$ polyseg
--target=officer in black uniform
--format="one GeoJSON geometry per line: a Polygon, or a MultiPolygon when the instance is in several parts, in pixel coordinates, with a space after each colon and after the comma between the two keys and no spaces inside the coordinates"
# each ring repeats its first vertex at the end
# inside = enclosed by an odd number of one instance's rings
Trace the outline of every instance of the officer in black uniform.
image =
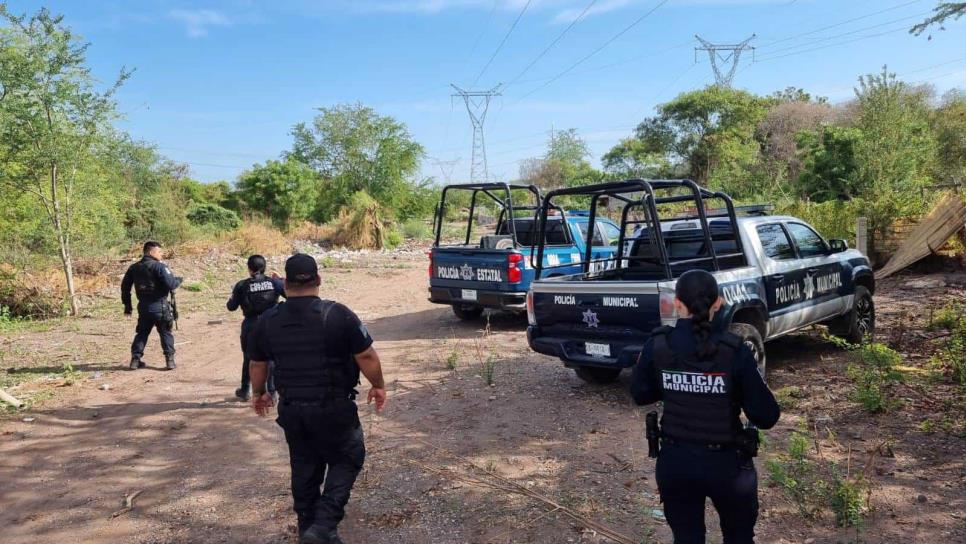
{"type": "Polygon", "coordinates": [[[174,317],[173,309],[168,299],[169,295],[182,283],[182,278],[174,276],[168,266],[163,263],[161,244],[155,241],[147,241],[143,247],[143,256],[138,262],[131,265],[124,275],[121,286],[121,295],[125,315],[132,315],[131,289],[133,285],[138,301],[138,318],[135,337],[131,347],[130,370],[136,370],[145,366],[141,360],[147,340],[153,327],[157,329],[166,361],[166,370],[172,370],[176,367],[174,339],[172,332],[174,317]]]}
{"type": "Polygon", "coordinates": [[[264,416],[274,402],[265,389],[269,359],[275,362],[275,380],[280,395],[277,422],[284,430],[290,454],[292,496],[298,520],[299,542],[303,544],[341,544],[337,530],[355,480],[363,465],[365,454],[363,434],[354,400],[361,370],[372,386],[368,393],[368,402],[375,402],[377,411],[381,411],[387,398],[379,358],[367,329],[353,312],[341,304],[319,298],[320,278],[315,260],[306,254],[295,254],[286,261],[284,287],[288,300],[264,313],[257,323],[250,339],[251,374],[254,410],[264,416]]]}
{"type": "MultiPolygon", "coordinates": [[[[249,355],[247,347],[247,341],[260,315],[276,305],[280,297],[285,297],[283,280],[277,277],[269,277],[265,275],[266,261],[262,255],[253,255],[248,258],[247,265],[251,277],[240,281],[234,286],[231,296],[227,302],[227,310],[234,311],[241,307],[244,317],[241,326],[240,341],[243,354],[243,361],[241,379],[241,387],[235,391],[235,396],[245,401],[249,399],[249,355]]],[[[270,372],[268,380],[268,391],[271,395],[275,390],[274,381],[270,372]]]]}
{"type": "Polygon", "coordinates": [[[751,458],[757,453],[757,429],[742,427],[739,416],[742,410],[750,422],[764,429],[772,428],[780,416],[779,407],[759,372],[751,350],[736,336],[726,332],[712,330],[711,319],[722,304],[715,278],[703,269],[685,272],[677,281],[675,307],[680,318],[675,326],[658,328],[644,347],[634,371],[630,392],[638,405],[663,401],[656,479],[675,544],[705,543],[704,513],[706,498],[710,498],[718,513],[725,544],[752,543],[758,511],[757,474],[751,458]]]}

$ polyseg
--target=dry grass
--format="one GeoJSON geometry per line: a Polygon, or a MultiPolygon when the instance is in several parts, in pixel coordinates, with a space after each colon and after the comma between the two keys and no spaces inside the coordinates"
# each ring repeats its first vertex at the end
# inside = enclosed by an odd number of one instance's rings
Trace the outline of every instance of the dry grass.
{"type": "Polygon", "coordinates": [[[355,195],[351,203],[342,210],[339,217],[333,224],[334,231],[331,240],[335,245],[342,246],[352,249],[383,249],[386,245],[386,236],[388,232],[380,205],[368,195],[360,192],[355,195]]]}
{"type": "Polygon", "coordinates": [[[255,253],[266,255],[283,255],[292,252],[292,244],[283,233],[266,222],[249,220],[239,229],[219,235],[217,242],[225,246],[231,251],[239,255],[247,255],[255,253]]]}
{"type": "Polygon", "coordinates": [[[325,224],[321,225],[308,221],[304,221],[299,224],[289,228],[286,234],[290,239],[306,241],[317,243],[325,242],[331,240],[335,229],[334,225],[325,224]]]}

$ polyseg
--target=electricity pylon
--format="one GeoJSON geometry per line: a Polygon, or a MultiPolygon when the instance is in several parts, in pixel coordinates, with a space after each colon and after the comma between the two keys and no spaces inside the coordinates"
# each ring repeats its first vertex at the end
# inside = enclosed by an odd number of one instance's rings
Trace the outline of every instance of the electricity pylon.
{"type": "Polygon", "coordinates": [[[745,40],[736,44],[714,44],[702,39],[699,35],[695,36],[702,46],[695,48],[695,61],[699,51],[707,51],[718,86],[731,87],[734,76],[738,67],[742,51],[751,50],[754,55],[755,48],[747,44],[757,36],[754,34],[745,40]],[[726,65],[730,62],[730,66],[726,69],[718,63],[726,65]]]}
{"type": "Polygon", "coordinates": [[[443,160],[436,158],[430,158],[440,170],[444,181],[447,185],[451,184],[452,176],[455,166],[463,159],[460,157],[450,160],[443,160]]]}
{"type": "Polygon", "coordinates": [[[484,134],[484,124],[490,101],[493,97],[502,95],[499,90],[501,85],[485,91],[473,91],[465,90],[451,83],[456,92],[453,97],[459,96],[463,99],[473,127],[473,143],[471,161],[470,179],[471,183],[487,182],[488,178],[488,170],[484,134]]]}

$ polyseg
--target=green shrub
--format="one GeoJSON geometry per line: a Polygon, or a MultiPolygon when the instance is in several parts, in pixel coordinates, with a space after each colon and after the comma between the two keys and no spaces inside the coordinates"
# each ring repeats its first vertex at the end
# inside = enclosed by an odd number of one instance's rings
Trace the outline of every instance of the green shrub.
{"type": "Polygon", "coordinates": [[[384,239],[384,244],[387,249],[392,249],[398,247],[404,240],[403,235],[397,230],[393,229],[386,232],[384,239]]]}
{"type": "Polygon", "coordinates": [[[933,314],[927,327],[928,330],[935,330],[944,329],[951,330],[958,326],[962,320],[964,309],[960,303],[956,302],[950,302],[938,310],[933,314]]]}
{"type": "Polygon", "coordinates": [[[964,393],[966,393],[966,321],[960,320],[955,325],[950,334],[938,351],[931,359],[929,365],[939,373],[948,371],[953,380],[959,384],[964,393]]]}
{"type": "Polygon", "coordinates": [[[808,458],[808,453],[811,439],[805,427],[793,432],[788,441],[785,452],[766,462],[766,467],[771,482],[781,488],[796,506],[803,517],[811,519],[819,513],[827,496],[828,486],[819,471],[817,465],[808,458]]]}
{"type": "Polygon", "coordinates": [[[878,413],[892,409],[897,406],[897,401],[890,398],[892,384],[901,380],[902,376],[896,368],[902,362],[901,355],[887,346],[877,343],[870,343],[858,347],[855,351],[858,361],[847,365],[847,376],[853,381],[855,389],[851,397],[870,413],[878,413]]]}
{"type": "Polygon", "coordinates": [[[415,240],[424,240],[432,238],[433,235],[432,230],[424,221],[417,219],[411,219],[404,222],[401,227],[401,232],[406,239],[415,240]]]}
{"type": "Polygon", "coordinates": [[[195,226],[205,227],[209,227],[219,231],[230,230],[234,230],[240,227],[242,223],[237,213],[212,203],[202,203],[200,204],[192,204],[189,208],[186,214],[187,219],[195,226]]]}
{"type": "Polygon", "coordinates": [[[181,288],[187,291],[192,292],[199,292],[203,290],[205,286],[199,282],[186,282],[181,285],[181,288]]]}
{"type": "Polygon", "coordinates": [[[797,201],[776,206],[777,213],[795,216],[807,222],[817,229],[824,237],[844,239],[854,246],[856,221],[860,214],[859,204],[854,201],[845,202],[837,200],[818,203],[805,201],[797,201]]]}
{"type": "Polygon", "coordinates": [[[844,477],[840,475],[833,465],[833,479],[830,500],[830,505],[835,516],[836,524],[840,527],[852,527],[857,529],[861,528],[864,516],[868,510],[868,500],[869,491],[867,483],[861,477],[857,478],[844,477]]]}

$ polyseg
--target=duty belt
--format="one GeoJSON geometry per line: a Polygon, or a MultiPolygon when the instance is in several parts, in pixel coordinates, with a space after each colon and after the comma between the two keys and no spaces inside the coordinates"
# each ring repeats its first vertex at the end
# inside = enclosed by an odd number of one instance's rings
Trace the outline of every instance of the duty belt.
{"type": "Polygon", "coordinates": [[[712,451],[730,451],[737,448],[737,444],[733,442],[729,443],[707,443],[695,441],[677,439],[666,436],[661,436],[661,443],[672,445],[686,445],[695,446],[712,451]]]}

